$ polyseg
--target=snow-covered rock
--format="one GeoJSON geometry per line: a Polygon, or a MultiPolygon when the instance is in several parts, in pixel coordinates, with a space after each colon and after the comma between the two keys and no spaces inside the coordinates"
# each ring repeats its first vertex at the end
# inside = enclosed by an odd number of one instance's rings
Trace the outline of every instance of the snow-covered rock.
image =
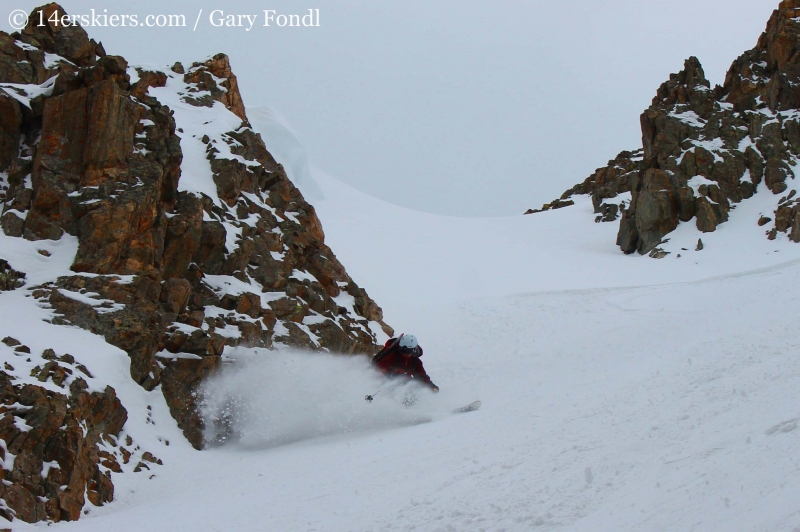
{"type": "MultiPolygon", "coordinates": [[[[334,353],[372,353],[391,333],[380,308],[349,275],[325,242],[321,221],[251,127],[227,56],[220,54],[186,68],[179,64],[162,70],[130,67],[123,57],[109,55],[78,26],[67,27],[53,22],[65,12],[55,3],[33,11],[30,24],[20,33],[0,35],[0,189],[3,202],[0,289],[13,291],[23,317],[27,308],[44,311],[51,335],[47,348],[62,358],[45,357],[45,351],[27,347],[25,370],[19,373],[18,351],[0,350],[6,365],[0,372],[5,391],[0,399],[7,405],[3,422],[5,481],[0,489],[5,515],[28,521],[78,519],[86,497],[95,505],[113,498],[112,474],[122,470],[106,463],[112,454],[127,464],[135,450],[117,444],[125,424],[124,414],[105,421],[108,412],[127,411],[114,392],[129,383],[95,377],[99,391],[84,394],[88,376],[96,371],[89,362],[77,366],[86,376],[63,364],[66,349],[74,350],[60,331],[78,327],[100,336],[110,352],[120,349],[129,355],[129,376],[145,391],[161,392],[173,418],[193,447],[203,448],[203,419],[198,411],[201,382],[231,360],[225,353],[234,348],[293,346],[334,353]],[[60,415],[59,422],[26,414],[43,405],[85,404],[88,400],[100,406],[81,408],[41,407],[60,415]],[[54,480],[31,481],[30,471],[44,468],[54,480]],[[48,242],[64,242],[56,259],[48,242]],[[42,440],[38,445],[26,445],[32,433],[42,440]],[[83,426],[81,438],[71,436],[74,426],[83,426]]],[[[28,332],[0,329],[25,345],[34,343],[28,332]]],[[[153,453],[136,446],[143,458],[135,469],[142,472],[153,453]]],[[[11,305],[12,296],[2,293],[0,304],[11,305]]]]}
{"type": "MultiPolygon", "coordinates": [[[[800,153],[800,101],[796,88],[800,80],[798,45],[800,34],[796,2],[784,1],[774,13],[756,46],[734,61],[722,86],[710,87],[698,58],[690,57],[681,72],[672,75],[658,90],[652,104],[641,116],[643,146],[641,151],[623,153],[582,183],[565,192],[556,206],[562,206],[574,195],[591,194],[599,222],[621,218],[617,242],[624,253],[650,253],[657,249],[680,224],[693,222],[701,232],[712,232],[729,219],[731,211],[758,192],[760,183],[765,183],[764,191],[775,195],[764,235],[772,241],[780,233],[788,233],[791,241],[800,242],[800,206],[797,202],[796,170],[800,153]],[[627,202],[613,199],[624,193],[632,194],[627,202]]],[[[662,253],[655,251],[652,256],[664,257],[662,253]]],[[[759,223],[760,215],[751,222],[759,223]]]]}

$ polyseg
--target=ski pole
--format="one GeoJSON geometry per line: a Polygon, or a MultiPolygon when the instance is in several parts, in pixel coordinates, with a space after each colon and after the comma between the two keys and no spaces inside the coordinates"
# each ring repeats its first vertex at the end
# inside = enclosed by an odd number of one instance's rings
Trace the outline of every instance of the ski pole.
{"type": "MultiPolygon", "coordinates": [[[[397,345],[404,335],[404,333],[397,338],[388,346],[383,348],[375,357],[372,363],[375,363],[388,353],[392,348],[397,345]]],[[[370,404],[374,399],[374,397],[380,392],[376,392],[373,394],[369,394],[365,396],[365,400],[370,404]]]]}

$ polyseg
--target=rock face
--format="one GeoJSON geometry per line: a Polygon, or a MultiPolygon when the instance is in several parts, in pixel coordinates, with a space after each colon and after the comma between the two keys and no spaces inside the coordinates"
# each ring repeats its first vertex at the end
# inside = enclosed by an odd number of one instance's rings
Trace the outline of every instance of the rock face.
{"type": "MultiPolygon", "coordinates": [[[[29,289],[37,300],[57,312],[53,323],[83,327],[129,353],[131,378],[149,391],[159,385],[179,426],[195,448],[204,446],[197,385],[220,368],[225,348],[292,346],[347,354],[375,352],[382,334],[392,335],[379,306],[352,280],[326,243],[320,220],[247,122],[246,111],[227,57],[221,54],[185,69],[179,63],[163,73],[130,68],[122,57],[109,55],[79,27],[36,26],[33,22],[19,34],[0,33],[0,199],[3,203],[2,228],[5,235],[33,240],[57,240],[71,234],[79,246],[69,274],[29,289]]],[[[124,409],[109,386],[105,394],[89,394],[74,382],[64,394],[17,384],[13,375],[0,376],[0,402],[41,408],[42,416],[24,420],[41,433],[40,442],[53,441],[45,449],[35,448],[30,468],[56,457],[60,469],[49,472],[55,486],[68,484],[66,492],[54,493],[47,481],[14,480],[15,469],[4,468],[12,483],[0,492],[11,515],[28,521],[78,519],[85,491],[96,505],[113,498],[111,477],[97,472],[99,440],[113,442],[125,422],[124,409]],[[52,429],[91,419],[97,429],[77,440],[52,429]],[[59,455],[72,452],[73,462],[60,462],[59,455]]],[[[21,457],[27,440],[12,430],[19,408],[5,415],[12,427],[0,430],[7,452],[21,457]]],[[[13,256],[1,256],[2,290],[18,289],[25,275],[15,271],[13,256]]],[[[30,21],[38,20],[63,9],[54,3],[33,11],[30,21]]]]}
{"type": "Polygon", "coordinates": [[[133,445],[133,440],[121,432],[129,416],[112,387],[101,384],[80,361],[81,355],[60,354],[49,348],[38,354],[15,338],[6,336],[0,345],[0,356],[4,361],[0,376],[0,495],[4,503],[0,507],[0,515],[8,520],[19,519],[30,522],[76,520],[81,516],[87,503],[99,506],[111,501],[115,492],[110,474],[134,467],[131,459],[142,458],[146,452],[133,445]]]}
{"type": "Polygon", "coordinates": [[[599,222],[615,219],[612,210],[621,214],[617,243],[624,253],[650,253],[681,223],[694,222],[700,231],[711,232],[728,220],[730,211],[760,190],[780,197],[774,215],[767,221],[759,217],[752,222],[765,226],[767,238],[775,238],[778,232],[789,233],[792,241],[800,241],[800,207],[794,199],[794,179],[800,153],[800,93],[796,88],[800,80],[800,24],[796,17],[800,4],[798,0],[784,0],[773,14],[756,47],[740,56],[731,66],[723,86],[711,87],[698,60],[693,57],[686,60],[683,71],[673,75],[658,90],[652,104],[641,116],[642,149],[629,156],[626,152],[562,196],[563,201],[575,194],[591,194],[599,222]]]}
{"type": "MultiPolygon", "coordinates": [[[[101,472],[100,466],[119,471],[120,454],[113,452],[117,445],[116,438],[127,419],[127,413],[110,386],[102,393],[88,393],[86,381],[78,377],[60,394],[36,385],[14,385],[8,372],[0,370],[0,413],[0,432],[3,466],[0,496],[6,503],[0,514],[7,519],[17,518],[29,522],[42,521],[78,520],[87,498],[93,504],[99,506],[113,499],[114,489],[110,473],[101,472]]],[[[49,380],[62,386],[66,377],[73,373],[73,364],[53,360],[40,371],[39,380],[49,380]]]]}

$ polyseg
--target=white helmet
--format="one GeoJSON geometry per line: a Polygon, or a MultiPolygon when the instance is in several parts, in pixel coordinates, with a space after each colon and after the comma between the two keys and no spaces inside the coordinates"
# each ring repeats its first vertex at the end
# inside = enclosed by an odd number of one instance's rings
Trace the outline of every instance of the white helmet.
{"type": "Polygon", "coordinates": [[[415,349],[418,345],[417,339],[414,335],[410,334],[402,334],[399,340],[398,344],[400,348],[407,349],[412,350],[410,349],[415,349]]]}

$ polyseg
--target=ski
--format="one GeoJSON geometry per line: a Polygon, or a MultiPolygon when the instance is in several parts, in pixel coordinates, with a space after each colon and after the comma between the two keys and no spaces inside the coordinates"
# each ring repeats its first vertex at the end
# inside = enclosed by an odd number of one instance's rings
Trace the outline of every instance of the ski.
{"type": "Polygon", "coordinates": [[[482,403],[478,400],[471,403],[467,405],[457,409],[452,412],[454,413],[462,413],[474,411],[480,409],[482,403]]]}

